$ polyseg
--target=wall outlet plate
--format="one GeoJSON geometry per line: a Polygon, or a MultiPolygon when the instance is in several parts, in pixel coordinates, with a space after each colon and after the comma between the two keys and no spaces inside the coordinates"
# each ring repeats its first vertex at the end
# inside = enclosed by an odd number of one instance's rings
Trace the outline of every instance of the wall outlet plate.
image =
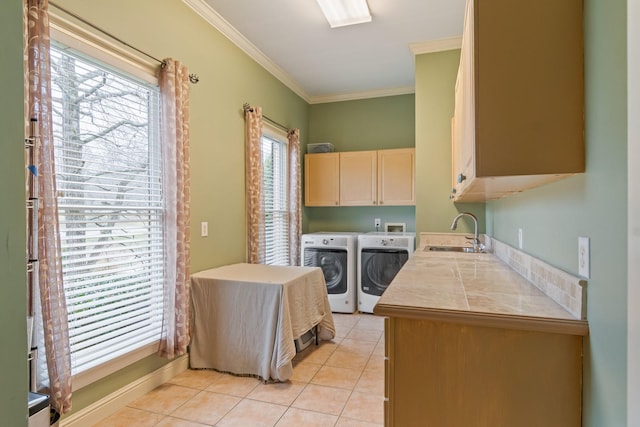
{"type": "Polygon", "coordinates": [[[524,229],[520,228],[518,230],[518,248],[522,250],[523,248],[523,230],[524,229]]]}
{"type": "Polygon", "coordinates": [[[583,277],[590,278],[590,241],[589,237],[580,236],[578,239],[578,274],[583,277]]]}
{"type": "Polygon", "coordinates": [[[201,237],[207,237],[208,235],[208,222],[201,222],[201,237]]]}
{"type": "Polygon", "coordinates": [[[377,229],[378,228],[381,226],[381,219],[379,218],[375,218],[374,221],[374,225],[377,229]]]}

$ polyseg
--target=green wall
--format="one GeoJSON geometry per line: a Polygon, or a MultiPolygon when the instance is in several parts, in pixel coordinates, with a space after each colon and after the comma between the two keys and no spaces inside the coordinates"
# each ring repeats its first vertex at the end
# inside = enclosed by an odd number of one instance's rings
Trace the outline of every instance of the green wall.
{"type": "MultiPolygon", "coordinates": [[[[330,142],[334,145],[335,151],[356,151],[415,147],[414,94],[310,105],[309,128],[309,143],[330,142]]],[[[332,231],[343,231],[364,232],[375,231],[374,218],[381,218],[382,227],[385,222],[404,222],[407,226],[407,231],[415,231],[415,206],[375,207],[312,207],[304,209],[303,232],[332,231]]]]}
{"type": "Polygon", "coordinates": [[[517,240],[517,228],[524,228],[524,250],[570,273],[577,274],[577,236],[588,236],[591,240],[591,277],[588,282],[588,319],[591,331],[584,344],[584,426],[626,426],[627,276],[627,127],[626,94],[627,90],[626,59],[626,2],[622,0],[603,1],[585,0],[585,65],[586,89],[585,128],[587,161],[585,174],[564,180],[499,201],[489,203],[487,208],[494,236],[513,245],[517,240]]]}
{"type": "Polygon", "coordinates": [[[415,147],[414,94],[402,95],[310,105],[309,143],[330,142],[334,145],[336,151],[355,151],[415,147]]]}
{"type": "Polygon", "coordinates": [[[591,275],[588,286],[588,315],[590,334],[584,345],[584,426],[626,426],[627,250],[627,237],[626,32],[626,2],[622,0],[608,2],[585,0],[585,22],[586,132],[587,173],[500,200],[484,204],[453,205],[447,200],[451,173],[450,119],[453,114],[453,93],[460,51],[450,51],[416,56],[416,139],[417,185],[416,228],[420,231],[447,231],[452,216],[458,211],[471,211],[478,215],[487,233],[512,245],[517,246],[518,227],[524,231],[524,250],[570,273],[577,274],[577,236],[588,236],[591,240],[591,275]]]}
{"type": "MultiPolygon", "coordinates": [[[[180,0],[138,0],[134,2],[126,0],[57,0],[57,4],[143,51],[157,58],[173,57],[185,63],[191,72],[199,75],[200,83],[191,86],[190,112],[191,152],[191,271],[195,272],[221,265],[245,261],[246,250],[244,172],[244,121],[242,106],[245,102],[262,107],[265,115],[286,126],[300,128],[302,146],[307,144],[309,105],[251,59],[180,0]],[[199,233],[201,221],[209,222],[209,237],[200,237],[199,233]]],[[[166,360],[152,356],[126,368],[102,380],[74,392],[73,413],[131,382],[162,366],[166,360]]]]}
{"type": "Polygon", "coordinates": [[[21,427],[27,425],[27,398],[28,384],[26,318],[26,226],[25,222],[24,111],[22,44],[22,2],[15,0],[0,3],[0,77],[2,95],[0,99],[0,121],[2,154],[0,158],[0,269],[0,324],[2,328],[2,343],[0,347],[0,401],[1,425],[21,427]]]}
{"type": "Polygon", "coordinates": [[[60,5],[132,45],[158,58],[173,57],[185,63],[191,72],[199,75],[200,83],[191,86],[190,112],[191,116],[191,170],[192,272],[215,266],[245,260],[244,127],[242,103],[262,106],[264,114],[285,126],[301,128],[302,145],[307,144],[308,104],[255,62],[180,0],[141,0],[133,2],[125,0],[58,0],[60,5]],[[200,238],[199,233],[201,221],[209,221],[209,238],[200,238]]]}
{"type": "MultiPolygon", "coordinates": [[[[451,175],[451,121],[454,111],[454,103],[455,83],[460,56],[460,49],[420,55],[415,58],[416,76],[415,114],[416,130],[416,188],[417,194],[416,217],[416,230],[427,232],[451,232],[450,227],[453,218],[460,212],[472,212],[478,219],[480,233],[485,231],[485,207],[484,203],[466,204],[453,204],[449,198],[452,186],[451,175]]],[[[473,224],[466,219],[459,222],[458,232],[466,233],[473,232],[473,224]]]]}
{"type": "Polygon", "coordinates": [[[308,104],[255,62],[180,0],[139,0],[135,1],[119,0],[58,0],[58,4],[139,49],[157,58],[173,57],[185,63],[191,72],[199,75],[200,83],[191,86],[190,112],[191,116],[191,222],[192,226],[191,259],[192,272],[245,260],[244,128],[243,103],[261,106],[264,114],[285,126],[300,128],[302,144],[307,144],[308,104]],[[209,222],[209,237],[203,238],[199,235],[201,221],[209,222]]]}
{"type": "MultiPolygon", "coordinates": [[[[330,141],[342,151],[416,146],[417,206],[405,207],[305,208],[306,231],[339,230],[370,231],[375,216],[387,221],[414,223],[417,231],[447,231],[452,217],[459,211],[472,211],[481,217],[481,229],[510,244],[516,243],[518,227],[524,230],[524,250],[572,273],[577,273],[577,236],[591,237],[591,276],[588,287],[588,317],[591,335],[585,340],[584,426],[626,426],[626,254],[627,234],[626,97],[626,0],[585,0],[586,62],[586,117],[587,173],[486,205],[479,204],[455,206],[448,199],[450,187],[450,119],[453,114],[453,93],[459,50],[416,56],[416,95],[307,105],[179,1],[59,0],[60,4],[157,58],[174,57],[186,63],[202,80],[192,87],[191,115],[192,161],[192,271],[245,260],[243,119],[240,105],[245,102],[263,106],[265,114],[287,126],[301,128],[302,143],[330,141]],[[209,221],[209,238],[198,237],[199,222],[209,221]]],[[[3,146],[0,158],[0,239],[0,270],[3,274],[0,296],[0,319],[5,326],[0,354],[2,425],[26,426],[27,368],[25,358],[25,283],[23,126],[21,2],[14,0],[0,3],[0,75],[3,86],[0,101],[3,146]]],[[[74,412],[161,366],[165,361],[151,356],[96,384],[74,392],[74,412]]]]}

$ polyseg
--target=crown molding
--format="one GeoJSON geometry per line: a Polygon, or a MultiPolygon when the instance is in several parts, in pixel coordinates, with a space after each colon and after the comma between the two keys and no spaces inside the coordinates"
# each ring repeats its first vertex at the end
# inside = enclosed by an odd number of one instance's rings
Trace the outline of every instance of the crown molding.
{"type": "Polygon", "coordinates": [[[461,49],[462,39],[461,35],[454,37],[446,38],[423,42],[414,43],[410,43],[409,47],[413,54],[416,55],[431,53],[450,50],[457,49],[461,49]]]}
{"type": "Polygon", "coordinates": [[[391,96],[411,94],[415,93],[415,89],[412,85],[411,87],[403,87],[388,89],[375,90],[371,91],[353,92],[337,94],[317,96],[312,96],[309,101],[310,104],[316,104],[336,102],[356,100],[391,96]]]}
{"type": "MultiPolygon", "coordinates": [[[[353,92],[315,96],[310,95],[288,74],[261,51],[234,27],[203,0],[181,0],[189,7],[255,61],[305,101],[310,104],[316,104],[364,99],[398,95],[413,94],[415,90],[414,86],[369,91],[353,92]]],[[[409,44],[414,55],[460,48],[461,44],[461,37],[446,38],[429,42],[409,44]]]]}
{"type": "Polygon", "coordinates": [[[245,37],[234,27],[220,15],[203,0],[183,0],[183,2],[220,32],[239,48],[295,93],[308,103],[310,103],[310,97],[298,83],[245,37]]]}

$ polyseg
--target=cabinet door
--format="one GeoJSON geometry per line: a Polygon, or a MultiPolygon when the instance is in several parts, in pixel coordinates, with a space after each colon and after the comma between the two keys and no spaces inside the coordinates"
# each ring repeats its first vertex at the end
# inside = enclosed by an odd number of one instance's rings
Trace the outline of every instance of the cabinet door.
{"type": "Polygon", "coordinates": [[[381,205],[415,205],[415,148],[408,148],[404,149],[378,150],[378,203],[381,205]]]}
{"type": "Polygon", "coordinates": [[[455,201],[476,202],[499,198],[582,172],[585,168],[584,122],[584,85],[583,0],[540,0],[533,2],[515,2],[511,0],[473,1],[468,0],[462,39],[461,56],[455,95],[455,140],[454,167],[455,201]]]}
{"type": "Polygon", "coordinates": [[[339,153],[320,153],[318,154],[305,154],[305,206],[337,206],[339,203],[339,153]]]}
{"type": "Polygon", "coordinates": [[[385,426],[394,427],[451,426],[507,426],[530,427],[548,426],[579,427],[581,423],[582,336],[492,327],[437,321],[410,317],[412,313],[405,317],[391,317],[389,322],[391,347],[388,354],[386,381],[388,400],[385,426]]]}
{"type": "Polygon", "coordinates": [[[547,0],[525,1],[500,0],[484,1],[477,0],[475,7],[475,82],[476,136],[475,177],[495,177],[584,172],[584,89],[583,0],[547,0]]]}
{"type": "Polygon", "coordinates": [[[454,117],[452,117],[451,122],[451,160],[452,158],[451,167],[451,186],[450,199],[455,200],[457,194],[459,190],[459,187],[456,176],[456,171],[458,170],[459,160],[458,156],[459,156],[460,151],[458,147],[459,142],[456,138],[456,117],[454,112],[454,117]]]}
{"type": "Polygon", "coordinates": [[[340,153],[340,205],[345,206],[369,206],[377,204],[377,191],[376,187],[377,165],[377,151],[359,151],[357,152],[344,152],[340,153]]]}
{"type": "Polygon", "coordinates": [[[469,182],[474,178],[475,174],[474,152],[475,138],[474,59],[473,45],[474,41],[474,1],[469,1],[466,8],[461,54],[455,89],[455,105],[454,109],[453,134],[453,167],[452,171],[454,188],[456,189],[455,195],[460,195],[469,182]]]}

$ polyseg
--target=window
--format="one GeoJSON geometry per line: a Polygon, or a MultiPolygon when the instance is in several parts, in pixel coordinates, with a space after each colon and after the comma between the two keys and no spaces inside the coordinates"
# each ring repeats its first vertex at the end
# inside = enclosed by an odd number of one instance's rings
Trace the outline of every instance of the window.
{"type": "Polygon", "coordinates": [[[265,218],[264,224],[265,230],[265,263],[272,265],[289,265],[289,234],[288,185],[287,138],[285,134],[267,126],[263,126],[262,146],[264,210],[265,218]]]}
{"type": "Polygon", "coordinates": [[[51,44],[52,90],[55,154],[64,283],[68,309],[73,376],[158,341],[160,334],[162,314],[163,254],[162,221],[162,192],[159,129],[159,90],[157,86],[127,74],[62,45],[51,44]]]}

